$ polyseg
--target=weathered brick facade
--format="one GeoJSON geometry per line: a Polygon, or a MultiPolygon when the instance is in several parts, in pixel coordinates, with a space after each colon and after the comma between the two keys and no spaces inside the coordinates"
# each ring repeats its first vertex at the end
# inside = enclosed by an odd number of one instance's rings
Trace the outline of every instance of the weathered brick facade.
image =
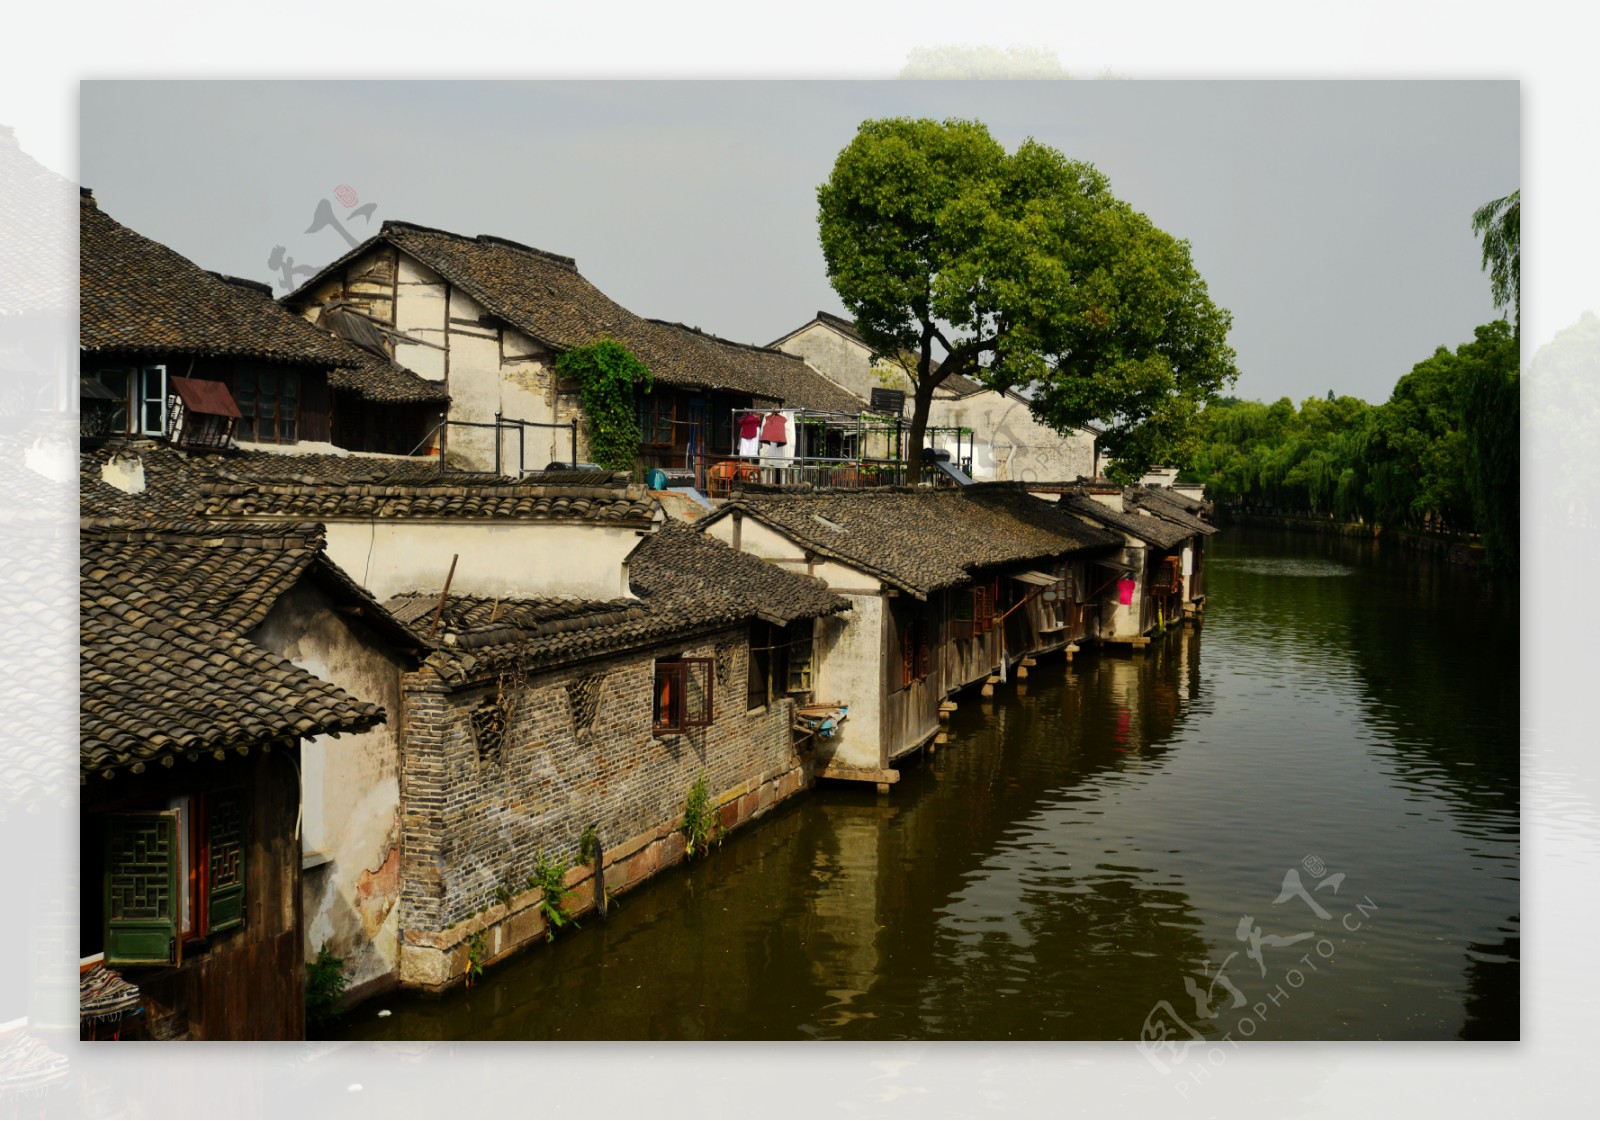
{"type": "MultiPolygon", "coordinates": [[[[724,828],[734,828],[812,783],[810,764],[793,746],[789,699],[746,711],[749,632],[740,626],[681,645],[659,647],[503,683],[509,717],[497,748],[480,742],[470,714],[497,694],[499,683],[451,689],[429,668],[404,677],[406,735],[403,762],[402,983],[434,990],[451,984],[466,972],[469,940],[482,932],[486,959],[493,959],[545,933],[537,905],[542,895],[526,886],[541,854],[575,866],[583,831],[595,825],[606,849],[606,888],[614,894],[683,858],[681,824],[688,791],[703,772],[724,828]],[[663,739],[651,734],[655,660],[679,655],[712,658],[715,676],[713,724],[663,739]]],[[[569,872],[569,913],[593,906],[590,870],[584,865],[569,872]]]]}

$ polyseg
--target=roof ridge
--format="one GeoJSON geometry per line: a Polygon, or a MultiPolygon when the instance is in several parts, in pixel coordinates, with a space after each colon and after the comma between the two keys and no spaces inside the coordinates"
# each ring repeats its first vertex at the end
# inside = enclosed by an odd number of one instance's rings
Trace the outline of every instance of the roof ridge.
{"type": "Polygon", "coordinates": [[[740,342],[722,337],[697,327],[693,327],[678,321],[673,321],[652,317],[643,317],[647,322],[684,331],[705,339],[722,345],[740,349],[749,350],[805,364],[803,358],[766,345],[740,342]]]}
{"type": "Polygon", "coordinates": [[[386,219],[381,226],[378,237],[384,237],[393,232],[413,232],[438,235],[465,242],[500,246],[523,252],[566,268],[578,273],[575,258],[529,245],[498,235],[487,234],[467,235],[444,229],[396,219],[386,219]]]}

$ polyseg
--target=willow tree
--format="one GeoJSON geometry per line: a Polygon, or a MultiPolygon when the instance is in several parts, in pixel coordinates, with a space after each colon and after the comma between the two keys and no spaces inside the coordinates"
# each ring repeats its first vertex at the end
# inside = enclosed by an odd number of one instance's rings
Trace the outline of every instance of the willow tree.
{"type": "Polygon", "coordinates": [[[1101,427],[1100,448],[1128,476],[1179,453],[1190,439],[1199,407],[1237,379],[1233,350],[1225,344],[1231,316],[1211,302],[1185,242],[1174,239],[1112,194],[1107,179],[1094,168],[1029,139],[1009,155],[978,121],[893,118],[864,122],[818,191],[820,238],[831,283],[877,356],[901,359],[914,391],[909,453],[912,478],[920,477],[928,413],[936,386],[956,374],[972,376],[994,389],[1031,385],[1030,408],[1037,419],[1063,433],[1093,421],[1101,427]]]}

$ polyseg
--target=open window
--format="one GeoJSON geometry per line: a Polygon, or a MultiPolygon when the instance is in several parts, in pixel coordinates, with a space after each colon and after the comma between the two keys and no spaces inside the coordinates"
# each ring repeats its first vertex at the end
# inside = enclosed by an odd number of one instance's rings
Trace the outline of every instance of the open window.
{"type": "Polygon", "coordinates": [[[906,687],[928,676],[931,671],[931,649],[928,638],[928,628],[925,620],[920,616],[906,621],[901,630],[902,677],[901,686],[906,687]]]}
{"type": "Polygon", "coordinates": [[[181,963],[184,943],[241,926],[245,918],[244,791],[235,789],[177,798],[161,810],[107,815],[106,824],[105,964],[112,965],[175,965],[181,963]]]}
{"type": "Polygon", "coordinates": [[[778,696],[809,693],[812,688],[814,625],[809,618],[783,626],[756,620],[750,626],[747,707],[751,710],[761,708],[778,696]]]}
{"type": "Polygon", "coordinates": [[[134,434],[161,436],[166,435],[168,400],[167,371],[163,364],[141,367],[122,367],[101,369],[94,372],[91,379],[106,392],[103,423],[104,431],[92,434],[114,436],[134,434]]]}
{"type": "Polygon", "coordinates": [[[711,725],[713,718],[713,679],[712,660],[708,658],[671,658],[656,660],[654,682],[653,729],[656,735],[675,734],[711,725]]]}

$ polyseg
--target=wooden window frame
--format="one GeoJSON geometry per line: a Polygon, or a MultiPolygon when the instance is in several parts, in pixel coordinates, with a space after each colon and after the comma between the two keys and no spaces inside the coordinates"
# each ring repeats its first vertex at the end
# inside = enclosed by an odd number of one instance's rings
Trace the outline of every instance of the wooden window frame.
{"type": "Polygon", "coordinates": [[[918,616],[905,621],[900,630],[901,646],[901,689],[908,688],[913,684],[926,678],[931,672],[932,653],[928,638],[929,628],[925,619],[918,616]]]}
{"type": "Polygon", "coordinates": [[[714,721],[714,690],[715,678],[712,658],[658,658],[654,665],[654,682],[652,698],[652,725],[655,735],[681,734],[687,731],[710,726],[714,721]],[[689,702],[691,695],[689,686],[692,679],[698,679],[703,685],[703,701],[699,711],[690,711],[689,702]]]}
{"type": "Polygon", "coordinates": [[[971,588],[972,616],[972,628],[975,633],[987,633],[993,629],[997,597],[997,589],[991,584],[977,584],[971,588]]]}
{"type": "Polygon", "coordinates": [[[136,384],[132,413],[132,417],[137,434],[164,438],[167,433],[167,416],[170,409],[167,370],[163,363],[138,368],[137,375],[131,382],[136,384]],[[156,410],[157,414],[152,420],[148,415],[150,410],[156,410]],[[153,380],[155,384],[155,393],[151,392],[153,380]]]}
{"type": "MultiPolygon", "coordinates": [[[[180,796],[159,809],[108,815],[105,829],[104,906],[104,957],[107,965],[181,965],[186,946],[245,925],[246,824],[249,808],[242,786],[180,796]],[[149,830],[166,837],[165,914],[129,916],[123,908],[117,877],[127,883],[130,860],[115,851],[123,829],[149,830]]],[[[160,875],[147,868],[146,886],[159,886],[160,875]]]]}
{"type": "Polygon", "coordinates": [[[303,385],[299,371],[244,368],[234,372],[232,391],[242,417],[234,424],[238,440],[255,443],[290,444],[298,443],[303,385]],[[264,375],[273,379],[274,387],[269,397],[261,391],[261,381],[264,375]],[[263,424],[270,425],[271,436],[263,436],[263,424]],[[285,393],[285,387],[293,385],[293,392],[285,393]],[[292,407],[286,410],[285,404],[292,400],[292,407]],[[270,410],[262,408],[270,400],[270,410]]]}
{"type": "Polygon", "coordinates": [[[652,389],[641,396],[639,410],[640,444],[644,447],[660,449],[674,447],[676,434],[676,394],[652,389]],[[666,437],[664,441],[657,438],[664,430],[666,437]]]}

